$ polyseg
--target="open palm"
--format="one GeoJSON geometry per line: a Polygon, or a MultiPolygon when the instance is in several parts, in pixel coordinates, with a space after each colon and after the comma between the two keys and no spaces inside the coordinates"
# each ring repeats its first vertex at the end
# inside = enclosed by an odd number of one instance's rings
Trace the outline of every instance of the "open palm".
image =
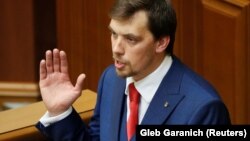
{"type": "Polygon", "coordinates": [[[80,74],[74,87],[69,77],[68,70],[68,66],[66,54],[64,51],[59,51],[58,49],[54,49],[53,52],[49,51],[46,52],[46,59],[41,61],[40,64],[40,79],[39,84],[42,97],[46,107],[51,116],[59,115],[60,114],[67,110],[80,95],[82,90],[82,87],[85,76],[84,74],[80,74]]]}

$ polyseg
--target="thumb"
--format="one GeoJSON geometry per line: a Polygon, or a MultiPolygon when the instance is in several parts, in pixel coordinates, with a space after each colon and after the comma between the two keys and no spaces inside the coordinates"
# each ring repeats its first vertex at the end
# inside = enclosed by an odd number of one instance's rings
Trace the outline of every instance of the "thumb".
{"type": "Polygon", "coordinates": [[[77,79],[77,81],[75,85],[75,89],[79,91],[82,91],[83,85],[84,80],[86,76],[85,74],[80,74],[77,79]]]}

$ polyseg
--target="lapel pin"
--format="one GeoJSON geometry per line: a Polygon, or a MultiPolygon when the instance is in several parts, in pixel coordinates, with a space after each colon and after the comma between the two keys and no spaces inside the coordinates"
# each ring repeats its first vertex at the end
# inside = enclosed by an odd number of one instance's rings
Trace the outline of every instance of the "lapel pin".
{"type": "Polygon", "coordinates": [[[164,105],[165,108],[168,107],[168,102],[166,101],[164,105]]]}

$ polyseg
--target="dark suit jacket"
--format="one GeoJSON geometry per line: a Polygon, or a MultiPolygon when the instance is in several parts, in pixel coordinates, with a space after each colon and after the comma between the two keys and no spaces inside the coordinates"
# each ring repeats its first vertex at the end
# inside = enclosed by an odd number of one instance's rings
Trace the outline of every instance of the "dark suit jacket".
{"type": "MultiPolygon", "coordinates": [[[[168,72],[163,79],[157,91],[150,104],[141,124],[154,125],[172,124],[197,125],[230,124],[230,118],[227,110],[214,88],[206,81],[182,63],[175,57],[173,57],[173,62],[168,72]],[[167,108],[163,105],[168,102],[167,108]]],[[[69,116],[64,119],[45,128],[41,123],[37,123],[37,128],[48,137],[56,141],[63,140],[70,140],[74,141],[83,140],[92,140],[113,141],[126,140],[126,135],[124,123],[126,107],[124,100],[126,96],[124,93],[126,84],[126,80],[117,76],[114,66],[112,65],[105,70],[99,82],[98,89],[98,95],[97,102],[93,117],[88,127],[84,124],[78,114],[74,111],[69,116]]]]}

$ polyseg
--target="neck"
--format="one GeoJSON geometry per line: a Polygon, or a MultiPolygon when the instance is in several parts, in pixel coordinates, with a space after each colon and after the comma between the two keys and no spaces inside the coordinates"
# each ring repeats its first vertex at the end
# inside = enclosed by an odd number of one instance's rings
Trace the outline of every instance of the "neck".
{"type": "Polygon", "coordinates": [[[151,65],[150,69],[151,67],[151,69],[144,73],[139,75],[137,75],[133,77],[134,81],[138,81],[146,77],[147,76],[159,67],[164,59],[166,55],[167,54],[159,54],[161,55],[157,55],[155,59],[152,61],[151,65]]]}

